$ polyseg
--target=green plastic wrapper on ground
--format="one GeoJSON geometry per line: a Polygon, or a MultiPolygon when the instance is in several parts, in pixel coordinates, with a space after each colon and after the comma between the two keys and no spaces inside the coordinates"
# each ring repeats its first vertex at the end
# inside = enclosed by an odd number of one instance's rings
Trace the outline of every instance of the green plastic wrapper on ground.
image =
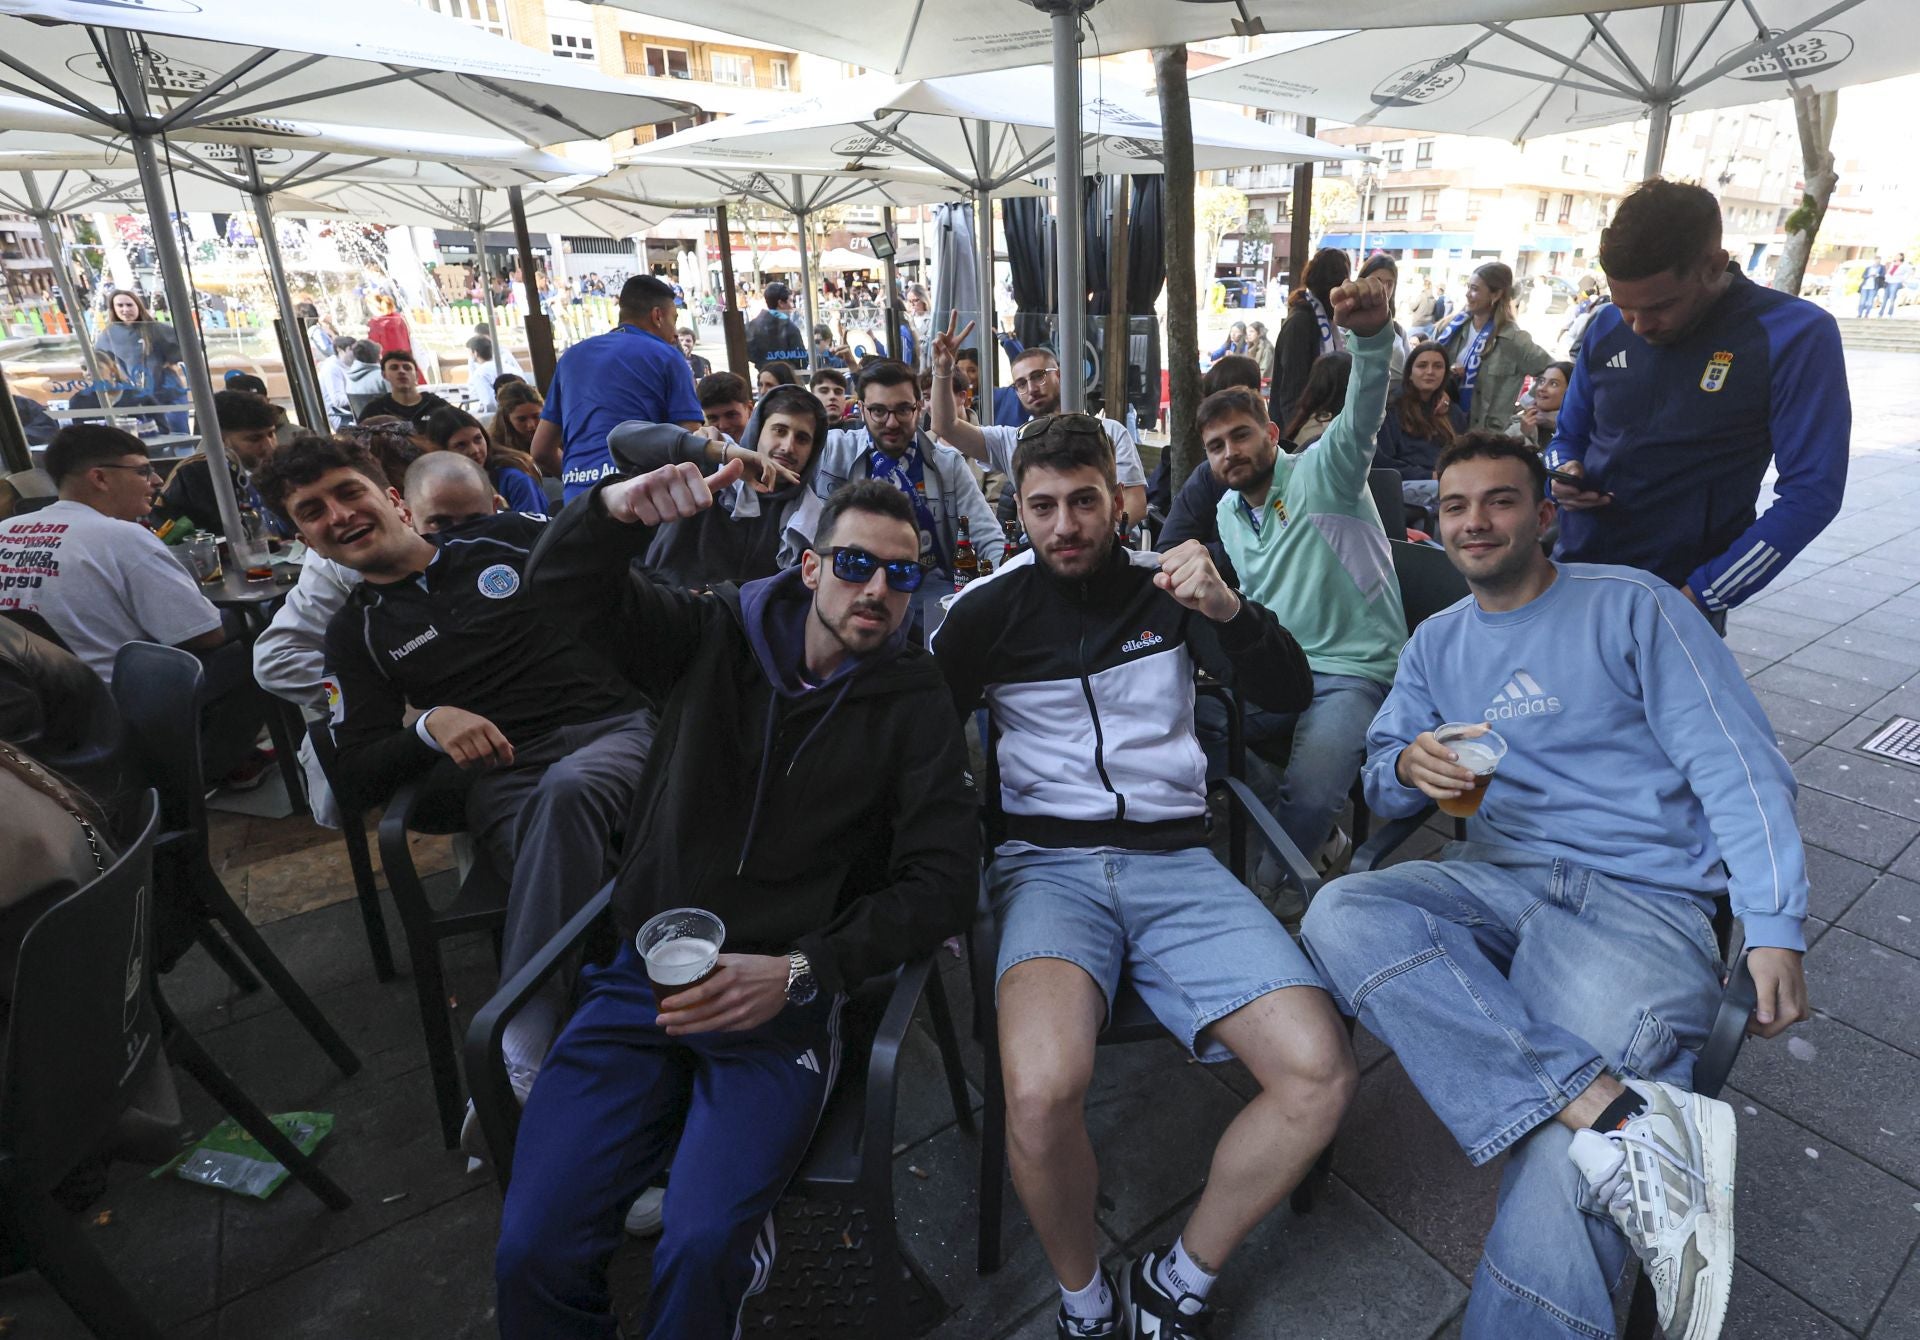
{"type": "MultiPolygon", "coordinates": [[[[227,1118],[212,1129],[193,1147],[149,1175],[156,1178],[173,1171],[182,1179],[265,1200],[288,1179],[290,1172],[235,1122],[227,1118]]],[[[301,1153],[310,1155],[335,1124],[332,1113],[293,1112],[271,1116],[273,1123],[301,1153]]]]}

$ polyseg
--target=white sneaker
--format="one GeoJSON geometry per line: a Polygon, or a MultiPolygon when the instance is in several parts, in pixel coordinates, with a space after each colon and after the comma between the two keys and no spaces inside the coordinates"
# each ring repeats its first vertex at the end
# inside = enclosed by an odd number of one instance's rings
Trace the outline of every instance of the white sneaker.
{"type": "Polygon", "coordinates": [[[650,1186],[643,1191],[630,1207],[625,1217],[624,1226],[626,1234],[638,1237],[654,1236],[661,1232],[663,1220],[664,1188],[650,1186]]]}
{"type": "Polygon", "coordinates": [[[1353,844],[1346,831],[1336,826],[1330,836],[1313,857],[1313,866],[1327,880],[1345,873],[1353,852],[1353,844]]]}
{"type": "Polygon", "coordinates": [[[1723,1324],[1729,1299],[1734,1259],[1733,1213],[1736,1125],[1731,1106],[1665,1084],[1629,1080],[1624,1082],[1646,1100],[1646,1108],[1612,1133],[1576,1131],[1568,1153],[1633,1248],[1656,1295],[1659,1318],[1667,1340],[1715,1340],[1723,1324]]]}

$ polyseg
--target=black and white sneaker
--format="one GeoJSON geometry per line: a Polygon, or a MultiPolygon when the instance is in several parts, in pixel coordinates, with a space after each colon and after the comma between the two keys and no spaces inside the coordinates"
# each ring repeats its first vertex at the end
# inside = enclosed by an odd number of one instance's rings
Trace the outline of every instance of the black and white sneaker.
{"type": "MultiPolygon", "coordinates": [[[[1056,1332],[1058,1340],[1125,1340],[1128,1334],[1125,1328],[1125,1305],[1117,1303],[1114,1312],[1104,1318],[1090,1320],[1068,1316],[1063,1303],[1058,1311],[1056,1318],[1056,1332]]],[[[1116,1300],[1120,1297],[1102,1268],[1102,1276],[1108,1284],[1108,1291],[1116,1300]]]]}
{"type": "Polygon", "coordinates": [[[1182,1294],[1177,1298],[1167,1293],[1156,1280],[1156,1267],[1167,1250],[1163,1248],[1145,1251],[1134,1261],[1123,1278],[1120,1311],[1130,1324],[1133,1340],[1203,1340],[1210,1335],[1213,1314],[1204,1301],[1190,1294],[1182,1294]]]}

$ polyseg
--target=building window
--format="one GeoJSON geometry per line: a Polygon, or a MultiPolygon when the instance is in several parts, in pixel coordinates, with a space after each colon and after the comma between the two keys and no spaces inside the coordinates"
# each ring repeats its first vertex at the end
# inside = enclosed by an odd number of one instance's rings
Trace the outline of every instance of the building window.
{"type": "Polygon", "coordinates": [[[1470,194],[1466,205],[1466,217],[1468,221],[1476,221],[1481,218],[1485,202],[1481,196],[1470,194]]]}
{"type": "Polygon", "coordinates": [[[420,0],[424,8],[449,17],[466,21],[502,37],[511,37],[505,13],[505,0],[420,0]]]}
{"type": "Polygon", "coordinates": [[[1535,222],[1542,222],[1546,220],[1550,204],[1549,198],[1543,194],[1537,198],[1535,217],[1535,222]]]}
{"type": "Polygon", "coordinates": [[[717,52],[711,56],[711,83],[749,87],[753,85],[751,57],[717,52]]]}
{"type": "Polygon", "coordinates": [[[594,43],[592,37],[570,34],[550,33],[551,54],[557,57],[578,59],[590,62],[594,60],[594,43]]]}
{"type": "Polygon", "coordinates": [[[1335,160],[1325,163],[1323,169],[1323,175],[1336,177],[1344,175],[1344,160],[1335,160]]]}
{"type": "Polygon", "coordinates": [[[1431,166],[1433,159],[1434,141],[1430,139],[1423,139],[1416,142],[1416,166],[1424,167],[1431,166]]]}
{"type": "Polygon", "coordinates": [[[786,90],[791,88],[791,75],[790,62],[785,59],[775,58],[770,63],[772,85],[775,89],[786,90]]]}
{"type": "Polygon", "coordinates": [[[1426,220],[1437,219],[1440,191],[1436,189],[1422,191],[1421,202],[1421,217],[1426,220]]]}
{"type": "Polygon", "coordinates": [[[1407,219],[1409,198],[1405,195],[1388,195],[1386,199],[1386,218],[1390,221],[1407,219]]]}
{"type": "Polygon", "coordinates": [[[638,72],[652,77],[691,78],[689,54],[685,49],[647,45],[643,48],[644,69],[638,72]]]}
{"type": "Polygon", "coordinates": [[[1570,193],[1560,195],[1559,207],[1557,219],[1559,223],[1565,224],[1571,221],[1574,197],[1570,193]]]}
{"type": "Polygon", "coordinates": [[[1402,166],[1404,155],[1404,145],[1395,144],[1387,147],[1384,152],[1385,167],[1389,170],[1397,170],[1402,166]]]}

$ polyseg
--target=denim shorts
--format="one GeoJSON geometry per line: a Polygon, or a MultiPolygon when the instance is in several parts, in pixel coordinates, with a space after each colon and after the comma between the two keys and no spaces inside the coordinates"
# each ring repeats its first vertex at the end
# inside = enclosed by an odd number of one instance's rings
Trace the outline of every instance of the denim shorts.
{"type": "Polygon", "coordinates": [[[1001,933],[995,981],[1016,963],[1035,958],[1062,959],[1084,969],[1105,995],[1109,1013],[1123,978],[1131,982],[1157,1019],[1202,1062],[1224,1061],[1233,1055],[1223,1044],[1199,1037],[1209,1025],[1270,992],[1299,985],[1325,989],[1310,961],[1270,911],[1203,847],[1151,853],[1116,849],[1044,849],[1013,843],[1001,849],[990,866],[989,889],[1001,933]]]}

